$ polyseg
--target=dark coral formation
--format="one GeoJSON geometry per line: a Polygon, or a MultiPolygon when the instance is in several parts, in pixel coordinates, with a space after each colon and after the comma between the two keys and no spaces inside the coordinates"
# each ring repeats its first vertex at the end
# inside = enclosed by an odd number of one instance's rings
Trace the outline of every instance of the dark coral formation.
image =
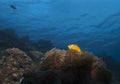
{"type": "Polygon", "coordinates": [[[15,31],[16,30],[10,29],[0,29],[0,50],[7,49],[7,48],[16,47],[18,42],[18,37],[17,39],[18,36],[15,31]]]}
{"type": "Polygon", "coordinates": [[[46,40],[42,39],[37,41],[34,41],[29,38],[29,36],[21,36],[21,37],[17,35],[16,31],[13,29],[0,29],[0,48],[1,52],[3,50],[5,50],[9,48],[18,48],[22,50],[28,54],[32,59],[34,62],[38,63],[39,60],[40,62],[41,57],[41,52],[44,53],[53,48],[53,46],[50,40],[46,40]],[[37,54],[38,56],[35,55],[37,54]],[[39,55],[40,57],[38,57],[39,55]]]}
{"type": "Polygon", "coordinates": [[[53,45],[50,40],[46,40],[42,39],[43,40],[38,40],[38,41],[34,43],[35,49],[37,50],[45,53],[46,52],[53,48],[53,45]]]}
{"type": "Polygon", "coordinates": [[[44,57],[44,53],[39,51],[29,51],[29,54],[31,58],[34,62],[34,64],[35,62],[38,66],[40,62],[42,57],[44,57]]]}
{"type": "Polygon", "coordinates": [[[24,73],[26,73],[30,71],[36,71],[37,69],[37,67],[33,62],[29,56],[28,57],[26,53],[22,51],[17,48],[13,48],[11,49],[7,49],[7,50],[0,53],[0,82],[1,82],[0,84],[17,84],[20,79],[24,73]]]}
{"type": "Polygon", "coordinates": [[[106,55],[108,54],[103,54],[102,56],[101,54],[102,59],[106,62],[107,67],[111,70],[113,76],[112,81],[113,84],[120,84],[120,63],[112,59],[111,56],[106,55]]]}
{"type": "Polygon", "coordinates": [[[0,29],[0,50],[4,50],[2,49],[6,50],[4,49],[15,47],[27,52],[29,51],[33,51],[36,50],[41,52],[45,52],[53,48],[53,46],[50,40],[47,40],[41,39],[37,41],[33,41],[28,37],[30,36],[25,36],[19,37],[14,29],[0,29]]]}
{"type": "Polygon", "coordinates": [[[31,72],[24,74],[24,78],[21,83],[22,84],[61,84],[61,80],[58,78],[57,74],[52,71],[53,70],[50,70],[46,71],[41,71],[35,72],[31,72]]]}

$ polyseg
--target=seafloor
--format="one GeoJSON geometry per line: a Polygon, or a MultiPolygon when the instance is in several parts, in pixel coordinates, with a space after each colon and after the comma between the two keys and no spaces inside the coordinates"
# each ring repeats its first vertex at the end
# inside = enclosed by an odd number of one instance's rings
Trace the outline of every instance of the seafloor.
{"type": "Polygon", "coordinates": [[[95,55],[88,52],[83,52],[82,56],[78,53],[73,51],[67,50],[55,49],[53,45],[50,40],[47,40],[41,39],[37,41],[32,41],[28,36],[24,36],[20,37],[17,35],[15,30],[11,29],[3,29],[1,30],[0,31],[0,84],[120,84],[120,63],[114,60],[109,56],[105,55],[107,54],[102,53],[101,56],[95,56],[95,55]]]}

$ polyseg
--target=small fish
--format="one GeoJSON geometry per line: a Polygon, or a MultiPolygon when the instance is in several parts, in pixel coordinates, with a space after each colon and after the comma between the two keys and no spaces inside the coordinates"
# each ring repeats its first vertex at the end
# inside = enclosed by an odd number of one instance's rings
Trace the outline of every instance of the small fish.
{"type": "Polygon", "coordinates": [[[15,5],[12,4],[9,6],[13,9],[17,9],[15,5]]]}
{"type": "Polygon", "coordinates": [[[77,44],[69,44],[68,47],[70,50],[74,50],[80,53],[82,53],[81,49],[80,48],[77,44]]]}

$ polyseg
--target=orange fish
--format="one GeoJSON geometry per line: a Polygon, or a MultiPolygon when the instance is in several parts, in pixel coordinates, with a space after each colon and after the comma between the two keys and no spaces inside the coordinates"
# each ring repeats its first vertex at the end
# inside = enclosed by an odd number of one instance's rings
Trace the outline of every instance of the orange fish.
{"type": "Polygon", "coordinates": [[[77,44],[69,44],[68,47],[70,50],[74,50],[78,52],[82,53],[82,52],[80,48],[77,44]]]}

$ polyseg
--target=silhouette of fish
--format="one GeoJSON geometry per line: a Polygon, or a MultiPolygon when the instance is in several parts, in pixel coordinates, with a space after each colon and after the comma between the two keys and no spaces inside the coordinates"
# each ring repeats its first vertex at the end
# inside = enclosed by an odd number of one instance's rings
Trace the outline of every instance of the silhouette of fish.
{"type": "Polygon", "coordinates": [[[79,15],[83,17],[85,17],[89,15],[86,13],[84,14],[79,15]]]}
{"type": "Polygon", "coordinates": [[[17,9],[15,5],[12,4],[9,6],[13,9],[17,9]]]}

